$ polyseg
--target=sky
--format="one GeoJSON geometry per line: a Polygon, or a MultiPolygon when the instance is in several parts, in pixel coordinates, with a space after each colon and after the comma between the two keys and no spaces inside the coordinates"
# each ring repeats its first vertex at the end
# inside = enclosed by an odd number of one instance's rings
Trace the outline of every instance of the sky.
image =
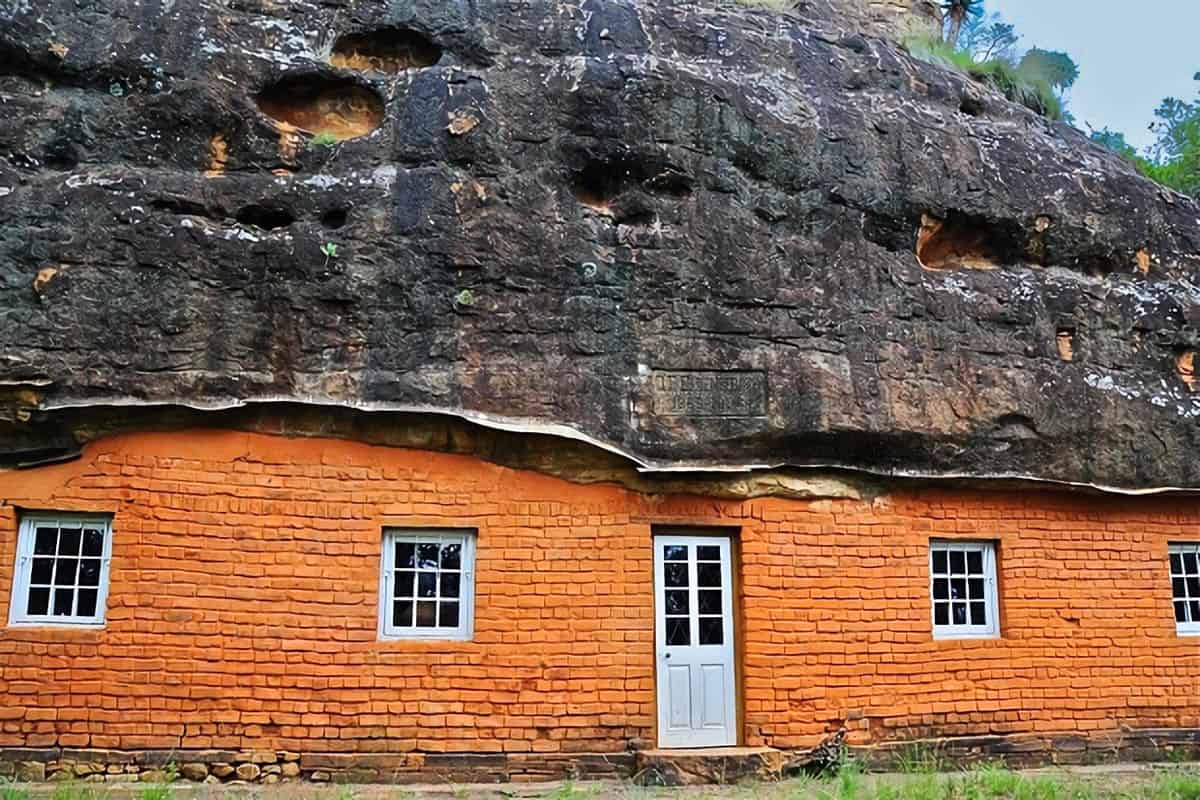
{"type": "Polygon", "coordinates": [[[1140,149],[1153,143],[1154,135],[1146,129],[1154,119],[1153,112],[1167,95],[1189,100],[1196,98],[1200,83],[1192,79],[1200,69],[1200,49],[1197,45],[1200,28],[1200,0],[1139,0],[1135,4],[1118,0],[987,0],[986,10],[999,12],[1022,36],[1019,48],[1037,47],[1068,52],[1080,67],[1080,78],[1070,93],[1069,110],[1076,116],[1076,124],[1086,131],[1088,122],[1096,129],[1107,127],[1124,132],[1129,143],[1140,149]]]}

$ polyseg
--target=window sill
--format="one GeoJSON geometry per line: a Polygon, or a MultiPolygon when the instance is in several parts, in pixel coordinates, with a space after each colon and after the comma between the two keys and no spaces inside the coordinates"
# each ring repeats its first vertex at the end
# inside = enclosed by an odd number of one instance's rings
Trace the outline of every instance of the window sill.
{"type": "Polygon", "coordinates": [[[106,625],[105,621],[93,622],[46,622],[38,620],[10,620],[7,627],[14,630],[39,630],[70,631],[74,630],[83,631],[96,631],[105,629],[106,625]]]}
{"type": "Polygon", "coordinates": [[[981,632],[941,632],[933,631],[933,637],[934,641],[944,642],[963,641],[998,640],[1002,638],[999,632],[995,631],[981,632]]]}
{"type": "Polygon", "coordinates": [[[1200,625],[1191,625],[1189,626],[1177,626],[1176,630],[1177,636],[1184,637],[1200,637],[1200,625]]]}

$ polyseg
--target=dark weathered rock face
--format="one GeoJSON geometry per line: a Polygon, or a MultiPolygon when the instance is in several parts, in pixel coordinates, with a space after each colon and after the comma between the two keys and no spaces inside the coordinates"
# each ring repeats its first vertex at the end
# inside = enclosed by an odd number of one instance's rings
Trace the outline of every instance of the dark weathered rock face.
{"type": "Polygon", "coordinates": [[[1200,487],[1193,351],[1200,345],[1200,206],[1138,178],[1123,162],[953,73],[915,62],[886,41],[846,32],[821,3],[795,16],[681,2],[430,0],[336,4],[195,0],[152,3],[27,0],[0,8],[0,382],[8,397],[3,442],[10,462],[53,451],[89,434],[72,408],[156,404],[209,408],[272,401],[453,413],[491,424],[585,437],[653,466],[830,465],[888,473],[1024,476],[1127,488],[1200,487]]]}

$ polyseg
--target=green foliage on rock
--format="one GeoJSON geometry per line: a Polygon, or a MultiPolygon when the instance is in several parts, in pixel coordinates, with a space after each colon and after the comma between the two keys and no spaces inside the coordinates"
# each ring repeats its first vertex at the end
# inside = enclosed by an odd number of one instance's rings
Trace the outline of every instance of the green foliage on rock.
{"type": "Polygon", "coordinates": [[[1156,121],[1152,127],[1158,138],[1147,154],[1140,153],[1126,141],[1124,134],[1107,128],[1092,132],[1091,139],[1128,160],[1143,174],[1164,185],[1200,199],[1200,94],[1197,99],[1190,102],[1171,97],[1164,99],[1155,113],[1156,121]]]}
{"type": "Polygon", "coordinates": [[[944,42],[916,39],[906,43],[909,53],[922,60],[961,70],[973,79],[997,89],[1010,100],[1021,104],[1043,116],[1056,121],[1064,119],[1063,103],[1054,90],[1053,86],[1040,75],[1024,71],[1004,58],[993,58],[978,62],[970,52],[953,48],[944,42]]]}

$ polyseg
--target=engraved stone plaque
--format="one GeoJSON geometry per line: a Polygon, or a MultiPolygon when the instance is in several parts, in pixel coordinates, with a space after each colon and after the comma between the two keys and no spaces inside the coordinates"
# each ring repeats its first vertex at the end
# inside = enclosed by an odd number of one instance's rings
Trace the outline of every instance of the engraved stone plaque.
{"type": "Polygon", "coordinates": [[[659,417],[720,418],[754,418],[767,416],[767,375],[760,371],[741,371],[655,370],[650,377],[653,414],[659,417]]]}

